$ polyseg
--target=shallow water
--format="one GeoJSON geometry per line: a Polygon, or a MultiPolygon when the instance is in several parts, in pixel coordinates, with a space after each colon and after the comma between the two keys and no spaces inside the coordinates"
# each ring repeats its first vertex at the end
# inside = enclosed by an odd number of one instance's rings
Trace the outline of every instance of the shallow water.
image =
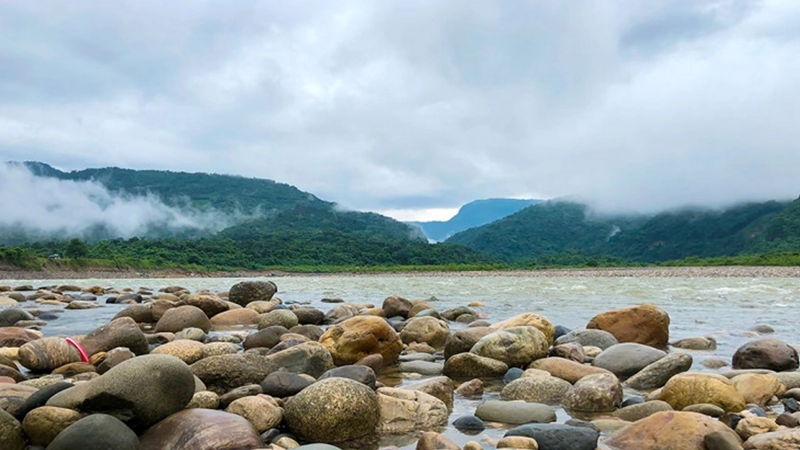
{"type": "MultiPolygon", "coordinates": [[[[800,341],[796,328],[796,307],[800,302],[800,278],[654,278],[646,277],[616,278],[596,277],[592,278],[570,277],[548,278],[499,275],[473,277],[440,275],[297,276],[269,278],[279,287],[277,296],[286,301],[307,302],[325,311],[332,307],[319,300],[328,297],[339,297],[348,302],[368,302],[379,306],[388,295],[399,295],[411,299],[436,297],[434,305],[440,311],[478,301],[486,305],[477,309],[495,322],[529,310],[544,315],[555,324],[580,329],[596,314],[611,309],[643,303],[652,303],[669,312],[671,340],[695,336],[714,336],[718,343],[717,351],[690,352],[694,357],[694,370],[706,370],[699,364],[704,358],[717,357],[729,360],[737,348],[754,336],[748,329],[764,323],[775,330],[774,337],[793,343],[800,341]]],[[[178,285],[194,290],[226,291],[241,278],[188,278],[183,279],[26,280],[4,281],[0,280],[0,284],[45,286],[68,283],[83,286],[125,287],[158,289],[169,285],[178,285]]],[[[67,310],[41,330],[47,335],[83,334],[107,322],[126,305],[105,305],[99,309],[76,311],[67,310]]],[[[444,434],[460,444],[486,436],[499,439],[504,429],[490,429],[476,436],[466,436],[449,427],[444,434]]],[[[480,400],[457,399],[451,421],[463,415],[473,413],[480,400]]],[[[407,437],[383,441],[400,446],[413,446],[414,438],[407,437]]],[[[483,399],[496,398],[497,388],[487,391],[483,399]]],[[[559,422],[569,418],[563,411],[559,411],[559,422]]],[[[29,302],[25,306],[48,309],[29,302]]]]}

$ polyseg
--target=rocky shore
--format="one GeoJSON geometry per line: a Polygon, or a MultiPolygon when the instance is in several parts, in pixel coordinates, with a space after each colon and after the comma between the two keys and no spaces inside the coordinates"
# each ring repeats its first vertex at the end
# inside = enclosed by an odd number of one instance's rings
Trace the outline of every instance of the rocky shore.
{"type": "MultiPolygon", "coordinates": [[[[540,449],[544,450],[645,449],[787,449],[800,447],[800,376],[796,346],[771,337],[768,325],[747,331],[752,338],[725,359],[704,358],[706,368],[732,367],[724,372],[692,371],[694,356],[717,348],[714,338],[703,336],[670,340],[670,316],[655,305],[645,304],[596,314],[582,329],[568,330],[539,313],[527,312],[494,323],[485,319],[479,302],[439,311],[434,302],[390,296],[374,304],[324,299],[325,308],[280,301],[275,282],[254,280],[236,283],[226,292],[191,292],[178,285],[154,291],[85,286],[0,286],[0,447],[4,450],[40,449],[239,450],[323,450],[404,447],[422,450],[540,449]],[[105,304],[123,305],[109,322],[84,335],[44,336],[40,330],[66,310],[91,310],[105,304]]],[[[655,276],[793,276],[787,268],[704,268],[720,275],[691,275],[692,268],[548,272],[549,276],[655,276]]]]}

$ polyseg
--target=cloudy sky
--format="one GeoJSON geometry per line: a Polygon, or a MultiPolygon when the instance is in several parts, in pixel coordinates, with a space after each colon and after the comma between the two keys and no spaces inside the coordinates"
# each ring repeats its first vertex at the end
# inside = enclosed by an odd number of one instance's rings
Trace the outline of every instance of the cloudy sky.
{"type": "Polygon", "coordinates": [[[617,0],[579,1],[234,1],[0,1],[0,158],[7,160],[39,160],[66,170],[105,166],[215,172],[276,179],[353,209],[381,211],[403,219],[442,216],[468,201],[487,197],[580,198],[608,210],[652,210],[691,204],[717,206],[743,200],[797,197],[800,193],[800,57],[800,1],[617,0]]]}

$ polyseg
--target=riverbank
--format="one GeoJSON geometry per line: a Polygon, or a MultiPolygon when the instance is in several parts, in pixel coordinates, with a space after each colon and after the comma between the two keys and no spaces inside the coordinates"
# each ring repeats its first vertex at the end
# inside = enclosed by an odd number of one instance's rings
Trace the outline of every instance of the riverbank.
{"type": "Polygon", "coordinates": [[[613,277],[617,278],[634,277],[679,278],[791,278],[800,277],[800,266],[714,266],[692,267],[654,267],[604,268],[575,268],[530,270],[446,271],[439,270],[425,271],[368,272],[354,271],[316,273],[312,272],[262,271],[234,271],[194,272],[177,269],[154,270],[146,272],[128,269],[94,268],[83,270],[51,269],[41,270],[32,270],[0,268],[0,280],[69,279],[132,279],[151,278],[158,279],[181,278],[243,278],[305,276],[330,276],[365,275],[411,277],[425,277],[446,275],[451,276],[476,277],[510,276],[529,277],[613,277]]]}

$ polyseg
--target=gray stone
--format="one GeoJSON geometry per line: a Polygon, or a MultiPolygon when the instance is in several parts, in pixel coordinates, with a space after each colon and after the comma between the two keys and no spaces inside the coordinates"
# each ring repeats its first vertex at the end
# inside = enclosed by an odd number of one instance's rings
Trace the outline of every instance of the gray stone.
{"type": "Polygon", "coordinates": [[[599,437],[599,432],[591,428],[573,426],[562,424],[526,424],[514,428],[505,433],[504,437],[513,436],[522,436],[532,438],[538,443],[541,450],[595,450],[599,437]]]}
{"type": "Polygon", "coordinates": [[[244,306],[253,301],[270,301],[277,291],[277,286],[272,281],[244,281],[233,285],[229,291],[228,299],[232,302],[244,306]]]}
{"type": "Polygon", "coordinates": [[[635,343],[621,343],[607,348],[593,359],[592,366],[599,367],[608,370],[619,377],[628,377],[634,375],[648,365],[653,363],[666,356],[666,352],[654,348],[647,345],[635,343]]]}
{"type": "Polygon", "coordinates": [[[444,365],[440,363],[424,361],[409,361],[400,363],[398,369],[401,372],[409,372],[432,376],[441,375],[443,372],[444,365]]]}
{"type": "Polygon", "coordinates": [[[501,392],[501,397],[506,400],[521,400],[529,402],[542,403],[552,405],[558,405],[572,386],[569,382],[549,375],[539,375],[541,376],[525,377],[519,378],[506,385],[501,392]]]}
{"type": "Polygon", "coordinates": [[[147,430],[141,437],[141,450],[249,450],[263,447],[263,443],[253,425],[246,419],[236,414],[213,410],[195,408],[180,411],[170,416],[147,430]]]}
{"type": "Polygon", "coordinates": [[[573,330],[555,340],[554,345],[559,345],[572,342],[576,342],[585,347],[590,346],[605,349],[619,343],[614,335],[606,331],[595,329],[583,329],[579,330],[573,330]]]}
{"type": "Polygon", "coordinates": [[[556,413],[554,408],[544,404],[519,401],[508,401],[488,400],[478,406],[476,410],[475,415],[483,420],[488,421],[512,424],[534,423],[543,423],[554,422],[556,419],[556,413]]]}
{"type": "Polygon", "coordinates": [[[119,450],[139,450],[139,441],[135,433],[117,418],[104,414],[92,414],[74,423],[65,429],[48,445],[46,450],[106,450],[110,449],[119,450]]]}
{"type": "Polygon", "coordinates": [[[664,386],[671,377],[680,373],[688,371],[692,367],[693,359],[691,355],[684,353],[672,353],[653,363],[646,366],[640,371],[625,381],[624,386],[638,390],[652,390],[664,386]]]}

